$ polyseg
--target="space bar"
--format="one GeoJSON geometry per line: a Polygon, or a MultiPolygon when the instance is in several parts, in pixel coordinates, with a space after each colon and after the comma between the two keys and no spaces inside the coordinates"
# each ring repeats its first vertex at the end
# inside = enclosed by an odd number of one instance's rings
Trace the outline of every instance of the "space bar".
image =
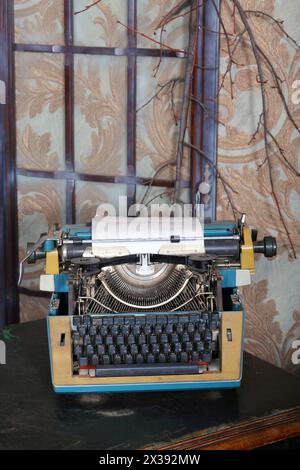
{"type": "Polygon", "coordinates": [[[124,364],[120,365],[106,365],[100,366],[96,368],[96,377],[105,377],[128,376],[145,376],[168,375],[174,375],[199,374],[199,366],[196,364],[188,364],[180,363],[168,364],[170,363],[162,364],[156,363],[154,364],[136,364],[128,365],[124,364]]]}

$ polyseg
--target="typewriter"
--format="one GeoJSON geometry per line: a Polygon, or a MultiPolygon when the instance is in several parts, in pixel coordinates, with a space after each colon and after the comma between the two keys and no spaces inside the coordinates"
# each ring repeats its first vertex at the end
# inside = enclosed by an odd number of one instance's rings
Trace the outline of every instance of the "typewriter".
{"type": "MultiPolygon", "coordinates": [[[[41,259],[45,261],[45,273],[40,278],[40,289],[52,293],[47,319],[51,371],[54,390],[60,393],[152,391],[225,388],[239,387],[242,375],[243,337],[245,315],[238,287],[249,284],[255,268],[254,256],[257,252],[271,258],[276,255],[276,240],[271,236],[257,242],[257,231],[246,227],[244,215],[238,223],[225,222],[205,224],[203,229],[194,217],[186,234],[179,233],[176,219],[172,220],[171,228],[161,228],[165,221],[150,220],[156,228],[152,232],[134,229],[128,235],[128,224],[133,222],[132,218],[116,218],[118,236],[104,226],[100,216],[96,216],[92,224],[54,227],[49,234],[42,234],[37,242],[29,245],[25,262],[34,263],[41,259]]],[[[142,223],[137,217],[134,223],[142,223]]]]}

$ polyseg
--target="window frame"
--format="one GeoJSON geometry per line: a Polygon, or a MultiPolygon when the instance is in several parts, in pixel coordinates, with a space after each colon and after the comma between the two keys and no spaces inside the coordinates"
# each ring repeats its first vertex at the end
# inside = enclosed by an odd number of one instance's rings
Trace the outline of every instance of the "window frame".
{"type": "MultiPolygon", "coordinates": [[[[128,205],[135,203],[137,185],[146,185],[150,179],[136,176],[136,106],[137,84],[137,57],[177,57],[175,52],[167,49],[137,48],[137,0],[127,0],[128,26],[128,45],[125,49],[103,47],[75,46],[74,41],[74,9],[73,0],[64,0],[64,27],[65,45],[19,44],[14,42],[14,2],[10,0],[1,0],[0,5],[0,17],[2,21],[0,32],[0,79],[6,84],[6,97],[5,104],[0,104],[0,137],[2,197],[1,206],[0,230],[4,235],[1,239],[2,262],[0,269],[0,325],[19,321],[19,305],[18,292],[35,296],[44,294],[22,288],[17,289],[18,267],[18,237],[17,176],[66,180],[66,223],[75,223],[75,189],[76,181],[88,181],[98,183],[127,184],[128,205]],[[86,175],[75,171],[74,124],[74,54],[124,56],[128,57],[127,84],[127,176],[86,175]],[[24,169],[16,167],[16,137],[14,55],[16,51],[20,52],[64,54],[65,100],[65,170],[56,172],[24,169]]],[[[214,168],[217,157],[217,120],[218,104],[216,99],[212,100],[217,94],[219,71],[219,33],[219,15],[221,0],[199,0],[199,16],[197,54],[197,59],[193,83],[193,95],[208,108],[207,114],[196,103],[192,103],[191,142],[207,154],[212,163],[210,166],[196,151],[191,151],[191,181],[180,180],[180,187],[190,189],[191,202],[195,202],[199,185],[205,173],[211,186],[210,199],[206,201],[205,212],[206,219],[214,220],[216,203],[216,180],[214,168]]],[[[173,188],[176,182],[165,179],[156,178],[150,183],[155,187],[173,188]]]]}

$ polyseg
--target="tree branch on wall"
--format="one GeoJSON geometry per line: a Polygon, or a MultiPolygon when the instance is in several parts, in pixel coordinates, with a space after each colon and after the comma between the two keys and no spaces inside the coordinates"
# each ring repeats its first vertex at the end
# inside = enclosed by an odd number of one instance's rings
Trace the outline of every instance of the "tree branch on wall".
{"type": "MultiPolygon", "coordinates": [[[[279,75],[263,47],[258,43],[254,29],[249,20],[253,17],[258,17],[270,23],[295,47],[300,51],[300,46],[295,40],[285,29],[282,21],[275,18],[270,14],[261,10],[243,9],[240,0],[224,0],[232,11],[232,18],[234,34],[228,31],[221,12],[217,7],[214,0],[211,0],[219,18],[220,30],[214,32],[225,37],[226,51],[228,62],[225,72],[220,78],[219,88],[216,96],[210,98],[217,100],[220,93],[225,86],[225,80],[229,77],[231,99],[234,99],[234,80],[232,70],[233,65],[239,65],[235,59],[238,48],[244,43],[249,45],[254,56],[257,73],[257,82],[260,88],[262,107],[256,130],[253,134],[249,144],[255,140],[261,128],[263,132],[265,158],[258,166],[258,172],[262,166],[267,166],[271,195],[289,243],[292,255],[296,259],[296,251],[292,237],[282,209],[275,182],[276,160],[281,159],[285,165],[296,177],[300,177],[299,171],[289,160],[284,149],[270,128],[269,123],[269,109],[266,88],[270,86],[276,90],[280,98],[287,117],[296,131],[300,133],[299,127],[287,101],[283,88],[284,81],[279,75]],[[238,22],[242,28],[240,32],[236,34],[238,22]]],[[[191,101],[196,101],[191,92],[194,69],[200,66],[195,61],[197,41],[199,32],[198,17],[200,7],[205,6],[206,0],[180,0],[161,20],[155,29],[155,34],[160,29],[160,40],[154,39],[143,32],[134,30],[133,32],[160,46],[161,54],[157,65],[154,70],[155,77],[163,58],[163,49],[171,50],[185,55],[185,71],[183,79],[175,78],[158,85],[157,91],[137,112],[147,106],[155,99],[159,99],[162,93],[168,93],[175,121],[178,126],[177,147],[175,158],[160,165],[148,183],[148,187],[142,201],[146,199],[155,178],[162,170],[169,166],[175,166],[176,172],[173,190],[164,192],[175,202],[179,197],[184,146],[194,150],[210,163],[209,155],[205,155],[202,150],[186,141],[186,137],[191,101]],[[163,35],[168,24],[180,17],[189,15],[189,30],[187,47],[185,51],[180,50],[164,43],[163,35]],[[181,100],[181,108],[180,115],[176,116],[174,109],[174,89],[179,80],[184,82],[181,100]]],[[[215,173],[222,183],[235,219],[239,212],[232,197],[234,190],[224,178],[219,168],[214,166],[215,173]]],[[[79,14],[100,3],[103,0],[98,0],[84,8],[79,14]]],[[[197,100],[196,104],[206,111],[205,104],[197,100]]],[[[118,23],[129,29],[129,27],[118,21],[118,23]]]]}

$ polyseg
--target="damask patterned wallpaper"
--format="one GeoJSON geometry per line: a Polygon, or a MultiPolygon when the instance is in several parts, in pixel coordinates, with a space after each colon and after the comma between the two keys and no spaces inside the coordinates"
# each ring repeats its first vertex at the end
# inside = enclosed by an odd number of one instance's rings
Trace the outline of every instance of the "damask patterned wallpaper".
{"type": "MultiPolygon", "coordinates": [[[[243,291],[247,314],[246,335],[246,349],[268,361],[300,374],[300,369],[291,364],[291,343],[300,337],[300,260],[292,257],[286,234],[279,217],[271,193],[267,165],[258,166],[264,161],[263,137],[261,129],[253,140],[261,108],[261,102],[254,59],[248,44],[245,40],[236,51],[233,75],[235,84],[234,99],[231,99],[228,79],[220,95],[219,167],[236,192],[231,195],[238,210],[247,213],[248,223],[258,228],[261,236],[271,234],[278,238],[279,254],[276,260],[258,259],[256,276],[252,285],[243,291]]],[[[110,58],[78,55],[75,59],[76,81],[75,85],[76,169],[82,173],[126,174],[126,60],[121,57],[110,58]]],[[[58,54],[42,54],[16,53],[18,168],[56,170],[64,170],[64,99],[63,58],[58,54]]],[[[176,116],[179,110],[182,89],[183,63],[180,59],[164,59],[157,75],[153,77],[156,59],[140,58],[138,62],[138,108],[143,106],[161,84],[172,78],[178,78],[174,91],[173,105],[165,93],[138,112],[137,145],[137,174],[151,177],[162,162],[173,159],[177,135],[176,116]]],[[[53,223],[65,221],[65,183],[61,181],[50,181],[19,177],[19,192],[20,257],[24,252],[26,243],[53,223]]],[[[63,0],[15,0],[16,42],[23,43],[63,44],[63,0]]],[[[75,43],[79,45],[124,46],[127,40],[126,29],[116,23],[117,18],[126,24],[126,11],[123,0],[107,0],[75,18],[75,43]]],[[[257,37],[283,80],[284,91],[296,120],[300,123],[300,107],[292,104],[293,82],[300,79],[300,53],[272,21],[253,16],[251,22],[257,37]]],[[[300,181],[281,159],[274,155],[272,159],[277,193],[297,252],[300,258],[300,181]]],[[[287,119],[281,102],[266,71],[268,79],[267,89],[272,131],[286,151],[286,157],[299,169],[300,143],[299,135],[287,119]]],[[[126,194],[126,186],[78,182],[76,186],[76,214],[78,222],[89,221],[101,201],[112,201],[120,194],[126,194]]],[[[257,8],[284,20],[287,31],[300,42],[300,0],[242,0],[242,4],[249,10],[257,8]]],[[[154,26],[178,0],[138,0],[139,11],[138,28],[147,34],[152,35],[154,26]]],[[[177,47],[185,47],[188,24],[188,17],[180,17],[168,27],[164,38],[165,42],[177,47]]],[[[44,316],[48,300],[35,299],[21,295],[22,321],[44,316]]],[[[236,34],[241,26],[232,15],[231,2],[223,0],[224,20],[229,31],[236,34]]],[[[227,199],[220,184],[218,191],[218,219],[231,219],[232,215],[227,199]]],[[[41,267],[37,265],[27,268],[24,283],[25,287],[36,287],[41,267]]],[[[226,46],[221,46],[221,66],[223,73],[227,65],[226,46]]],[[[143,38],[139,38],[139,47],[159,47],[143,38]]],[[[172,168],[168,167],[159,176],[170,179],[174,176],[172,168]]],[[[189,178],[188,154],[186,153],[183,176],[189,178]]],[[[75,0],[75,9],[79,10],[87,4],[87,0],[75,0]]],[[[149,194],[149,199],[165,189],[155,187],[149,194]]],[[[143,197],[146,188],[138,187],[138,199],[143,197]]]]}

